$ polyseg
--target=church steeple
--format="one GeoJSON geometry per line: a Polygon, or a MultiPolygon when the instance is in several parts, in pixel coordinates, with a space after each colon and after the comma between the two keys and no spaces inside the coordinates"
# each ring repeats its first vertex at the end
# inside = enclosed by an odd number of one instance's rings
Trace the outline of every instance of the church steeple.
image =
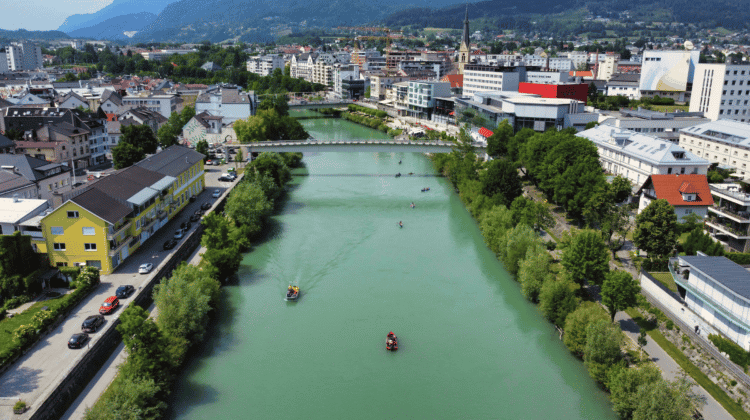
{"type": "Polygon", "coordinates": [[[470,58],[471,54],[470,49],[469,26],[468,13],[468,3],[467,3],[464,23],[463,28],[463,34],[459,50],[458,67],[459,74],[463,74],[464,68],[466,64],[470,62],[470,58]]]}
{"type": "Polygon", "coordinates": [[[468,48],[470,45],[469,30],[468,7],[468,3],[467,3],[465,15],[465,19],[463,23],[463,27],[462,46],[464,45],[468,48]]]}

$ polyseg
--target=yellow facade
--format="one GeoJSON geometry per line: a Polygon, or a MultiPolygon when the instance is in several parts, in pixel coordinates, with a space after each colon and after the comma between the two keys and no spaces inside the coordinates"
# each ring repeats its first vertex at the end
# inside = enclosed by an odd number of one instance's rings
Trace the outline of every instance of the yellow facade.
{"type": "MultiPolygon", "coordinates": [[[[195,164],[178,176],[174,184],[174,188],[171,192],[175,205],[173,206],[175,214],[183,209],[189,201],[190,197],[199,195],[205,189],[204,162],[201,160],[195,164]]],[[[170,219],[173,217],[170,213],[170,219]]]]}
{"type": "Polygon", "coordinates": [[[51,265],[59,266],[91,265],[100,267],[102,274],[111,272],[111,263],[108,253],[109,249],[107,238],[109,224],[97,216],[72,201],[68,201],[42,220],[41,224],[45,238],[47,252],[51,265]]]}

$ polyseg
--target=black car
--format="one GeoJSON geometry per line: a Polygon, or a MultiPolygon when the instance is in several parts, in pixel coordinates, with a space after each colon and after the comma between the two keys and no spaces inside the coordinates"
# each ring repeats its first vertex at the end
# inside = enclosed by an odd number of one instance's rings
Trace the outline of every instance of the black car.
{"type": "Polygon", "coordinates": [[[194,195],[193,195],[189,198],[189,202],[191,202],[191,203],[196,201],[197,197],[194,195]]]}
{"type": "Polygon", "coordinates": [[[72,349],[74,349],[81,348],[87,341],[89,336],[85,333],[76,333],[78,334],[74,334],[68,342],[68,347],[72,349]]]}
{"type": "Polygon", "coordinates": [[[169,250],[174,248],[178,242],[176,239],[168,239],[163,245],[163,249],[165,250],[169,250]]]}
{"type": "Polygon", "coordinates": [[[220,182],[232,182],[233,180],[232,178],[224,176],[222,176],[218,178],[219,183],[220,182]]]}
{"type": "Polygon", "coordinates": [[[100,326],[104,323],[104,315],[91,315],[84,320],[82,324],[82,331],[85,333],[92,333],[97,331],[100,326]]]}
{"type": "Polygon", "coordinates": [[[190,229],[192,225],[190,221],[185,221],[181,223],[180,227],[184,230],[188,230],[190,229]]]}
{"type": "Polygon", "coordinates": [[[205,202],[201,205],[201,209],[203,210],[207,210],[211,208],[212,204],[211,202],[205,202]]]}
{"type": "Polygon", "coordinates": [[[196,211],[193,215],[190,216],[190,221],[192,222],[196,222],[200,220],[202,216],[202,215],[200,211],[196,211]]]}
{"type": "Polygon", "coordinates": [[[130,285],[122,285],[117,288],[115,294],[119,299],[123,299],[129,297],[135,290],[134,286],[130,285]]]}

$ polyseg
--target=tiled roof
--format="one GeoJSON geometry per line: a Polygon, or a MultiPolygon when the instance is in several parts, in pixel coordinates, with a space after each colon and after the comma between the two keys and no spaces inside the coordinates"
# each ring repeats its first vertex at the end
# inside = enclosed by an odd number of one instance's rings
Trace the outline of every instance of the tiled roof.
{"type": "Polygon", "coordinates": [[[102,103],[108,100],[112,101],[117,107],[122,106],[122,98],[117,92],[107,89],[102,93],[100,102],[102,103]]]}
{"type": "Polygon", "coordinates": [[[176,177],[184,172],[204,158],[204,155],[186,147],[177,145],[174,145],[135,164],[137,166],[165,175],[176,177]]]}
{"type": "Polygon", "coordinates": [[[19,174],[12,173],[8,171],[0,171],[0,194],[11,192],[15,190],[33,185],[33,183],[24,177],[19,174]]]}
{"type": "Polygon", "coordinates": [[[650,184],[653,186],[657,199],[665,199],[673,206],[711,206],[714,202],[706,176],[707,175],[689,174],[678,175],[674,174],[663,175],[651,175],[649,180],[644,184],[644,189],[649,189],[650,184]],[[684,201],[682,193],[696,194],[696,199],[693,201],[684,201]]]}
{"type": "Polygon", "coordinates": [[[70,200],[99,217],[108,222],[114,224],[132,212],[131,208],[96,188],[92,188],[70,200]]]}
{"type": "Polygon", "coordinates": [[[13,141],[1,134],[0,135],[0,149],[6,148],[8,147],[12,147],[16,144],[13,141]]]}
{"type": "Polygon", "coordinates": [[[442,78],[441,81],[446,81],[451,83],[451,88],[462,88],[463,86],[463,75],[459,74],[455,74],[457,75],[447,75],[442,78]]]}
{"type": "Polygon", "coordinates": [[[135,165],[103,178],[89,185],[93,188],[97,189],[116,199],[124,201],[132,197],[142,190],[151,186],[156,183],[165,176],[161,174],[135,165]]]}
{"type": "MultiPolygon", "coordinates": [[[[49,169],[50,162],[27,155],[21,154],[0,154],[0,166],[11,166],[15,167],[20,175],[31,181],[37,181],[45,178],[44,173],[38,171],[44,171],[49,169]]],[[[27,148],[35,147],[34,143],[40,143],[49,147],[53,147],[61,142],[17,142],[20,143],[30,143],[27,148]]],[[[63,165],[65,171],[70,171],[68,167],[63,165]]]]}

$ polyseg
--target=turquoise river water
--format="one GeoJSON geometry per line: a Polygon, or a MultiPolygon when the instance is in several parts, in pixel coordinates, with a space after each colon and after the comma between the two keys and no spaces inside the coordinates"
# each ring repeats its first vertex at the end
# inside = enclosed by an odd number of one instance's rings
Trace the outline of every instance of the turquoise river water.
{"type": "MultiPolygon", "coordinates": [[[[297,175],[280,212],[272,218],[269,236],[245,256],[237,284],[225,287],[211,330],[179,378],[171,404],[171,419],[614,419],[608,398],[588,376],[582,363],[568,353],[553,327],[520,294],[519,287],[484,244],[478,228],[446,180],[435,176],[430,161],[421,154],[328,153],[305,155],[306,168],[297,175]],[[297,303],[282,300],[289,283],[299,284],[303,293],[297,303]],[[399,335],[399,351],[386,352],[384,342],[389,330],[399,335]]],[[[337,119],[309,119],[302,122],[315,138],[345,138],[384,137],[382,133],[337,119]]]]}

